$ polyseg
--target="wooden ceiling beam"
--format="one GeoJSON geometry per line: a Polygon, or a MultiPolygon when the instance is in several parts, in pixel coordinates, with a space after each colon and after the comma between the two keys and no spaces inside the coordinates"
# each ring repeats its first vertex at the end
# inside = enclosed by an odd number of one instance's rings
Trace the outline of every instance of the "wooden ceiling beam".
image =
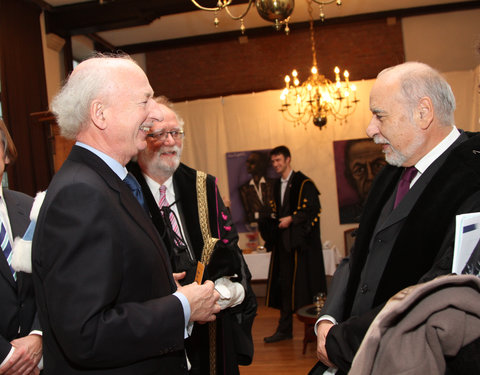
{"type": "MultiPolygon", "coordinates": [[[[371,13],[358,14],[342,17],[326,18],[323,22],[319,20],[314,21],[316,26],[327,25],[342,24],[380,19],[395,18],[399,19],[408,17],[464,10],[480,9],[480,0],[453,3],[400,9],[371,13]]],[[[193,45],[212,42],[212,43],[224,40],[231,40],[239,38],[242,33],[238,30],[221,33],[209,34],[190,37],[127,45],[120,46],[116,46],[117,49],[130,54],[142,53],[159,49],[193,45]]],[[[275,32],[272,25],[258,28],[246,29],[245,36],[254,38],[267,35],[275,32]]],[[[305,29],[309,27],[309,21],[289,25],[292,33],[296,30],[305,29]]]]}
{"type": "MultiPolygon", "coordinates": [[[[98,32],[136,26],[146,25],[150,23],[154,20],[163,16],[199,10],[195,6],[190,0],[123,0],[105,1],[102,5],[98,0],[55,7],[45,10],[46,30],[57,34],[61,36],[70,35],[90,34],[98,32]]],[[[210,0],[201,2],[207,6],[214,6],[216,2],[210,0]]],[[[236,0],[235,4],[239,4],[248,2],[248,0],[236,0]]]]}

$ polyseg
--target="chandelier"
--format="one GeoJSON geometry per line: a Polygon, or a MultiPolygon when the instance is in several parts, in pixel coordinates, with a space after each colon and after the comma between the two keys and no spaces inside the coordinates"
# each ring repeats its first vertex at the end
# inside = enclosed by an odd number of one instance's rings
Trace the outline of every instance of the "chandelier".
{"type": "Polygon", "coordinates": [[[292,79],[288,74],[285,78],[285,87],[280,95],[281,105],[280,110],[286,120],[293,122],[295,126],[302,124],[306,127],[307,123],[312,119],[314,125],[321,128],[326,125],[328,115],[341,122],[346,121],[347,117],[353,113],[359,101],[356,96],[356,86],[349,83],[349,74],[346,69],[343,74],[344,82],[340,78],[340,69],[336,66],[334,70],[336,79],[334,83],[318,72],[316,54],[312,11],[311,2],[316,0],[307,0],[309,4],[310,24],[310,37],[313,60],[313,65],[311,69],[311,75],[301,84],[296,70],[292,70],[292,79]]]}
{"type": "MultiPolygon", "coordinates": [[[[201,10],[214,12],[214,24],[216,28],[220,23],[217,15],[220,11],[225,10],[229,17],[235,20],[239,20],[241,25],[240,29],[243,35],[245,32],[244,19],[254,3],[258,13],[263,19],[274,23],[274,26],[277,31],[281,29],[284,24],[285,26],[285,33],[288,34],[290,30],[288,25],[292,12],[293,12],[295,0],[249,0],[244,12],[238,15],[234,15],[229,8],[232,4],[233,0],[218,0],[215,7],[206,7],[199,4],[198,0],[190,0],[194,5],[201,10]]],[[[323,22],[325,18],[324,6],[335,3],[339,6],[342,5],[342,0],[328,0],[324,1],[320,0],[310,0],[320,5],[320,18],[323,22]]]]}

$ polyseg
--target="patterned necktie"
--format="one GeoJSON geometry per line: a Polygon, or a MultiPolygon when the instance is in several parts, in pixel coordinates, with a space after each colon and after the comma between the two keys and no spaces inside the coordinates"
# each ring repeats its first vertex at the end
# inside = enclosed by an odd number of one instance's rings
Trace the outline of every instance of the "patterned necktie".
{"type": "Polygon", "coordinates": [[[168,212],[169,221],[173,230],[176,235],[175,241],[178,246],[180,244],[179,239],[183,244],[183,238],[175,215],[173,211],[169,208],[169,203],[166,197],[166,192],[167,188],[165,185],[161,185],[159,189],[160,192],[159,205],[163,215],[165,215],[165,212],[168,212]],[[163,211],[162,208],[166,208],[163,211]]]}
{"type": "Polygon", "coordinates": [[[135,197],[146,212],[148,212],[148,208],[146,207],[142,191],[140,186],[138,182],[134,176],[130,173],[128,173],[126,177],[125,177],[123,181],[130,189],[135,197]]]}
{"type": "Polygon", "coordinates": [[[395,209],[404,197],[409,190],[410,189],[410,185],[412,181],[418,172],[414,165],[413,166],[405,168],[405,169],[399,182],[398,185],[395,201],[394,206],[395,209]]]}
{"type": "Polygon", "coordinates": [[[16,273],[14,269],[13,269],[11,265],[12,255],[12,248],[4,225],[2,221],[1,223],[0,230],[0,242],[3,253],[6,258],[14,279],[17,280],[16,273]]]}

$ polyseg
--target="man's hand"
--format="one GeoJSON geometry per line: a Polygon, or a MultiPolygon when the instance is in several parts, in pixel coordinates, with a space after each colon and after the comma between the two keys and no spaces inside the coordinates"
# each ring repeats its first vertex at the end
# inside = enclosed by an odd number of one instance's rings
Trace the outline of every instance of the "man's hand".
{"type": "Polygon", "coordinates": [[[330,367],[335,367],[334,363],[331,363],[328,357],[325,344],[326,344],[326,338],[330,329],[331,329],[334,324],[327,320],[323,320],[318,323],[317,328],[317,357],[321,362],[330,367]]]}
{"type": "Polygon", "coordinates": [[[214,321],[217,317],[214,315],[220,312],[220,307],[217,303],[220,294],[214,289],[214,283],[208,279],[203,285],[199,285],[195,282],[191,284],[178,288],[178,291],[185,295],[190,305],[191,312],[190,321],[205,322],[214,321]]]}
{"type": "Polygon", "coordinates": [[[178,281],[183,279],[185,277],[186,273],[186,271],[184,271],[180,273],[173,273],[173,277],[177,286],[177,288],[181,287],[181,286],[178,281]]]}
{"type": "Polygon", "coordinates": [[[292,216],[287,216],[279,219],[279,223],[278,227],[282,229],[288,228],[291,224],[293,220],[292,216]]]}
{"type": "Polygon", "coordinates": [[[37,366],[42,356],[42,337],[39,335],[32,334],[21,338],[13,340],[11,344],[15,349],[10,359],[0,369],[0,374],[11,375],[39,375],[39,370],[37,366]]]}

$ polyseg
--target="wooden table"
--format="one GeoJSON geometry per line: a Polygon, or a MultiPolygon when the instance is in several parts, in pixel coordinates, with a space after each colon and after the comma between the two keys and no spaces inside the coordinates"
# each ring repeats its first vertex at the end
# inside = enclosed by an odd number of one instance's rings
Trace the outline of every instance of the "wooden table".
{"type": "Polygon", "coordinates": [[[307,305],[297,310],[296,314],[299,320],[304,323],[304,330],[303,349],[302,353],[305,354],[306,350],[306,347],[309,342],[316,342],[316,336],[314,332],[313,328],[319,315],[320,311],[315,304],[310,304],[312,305],[307,305]]]}

